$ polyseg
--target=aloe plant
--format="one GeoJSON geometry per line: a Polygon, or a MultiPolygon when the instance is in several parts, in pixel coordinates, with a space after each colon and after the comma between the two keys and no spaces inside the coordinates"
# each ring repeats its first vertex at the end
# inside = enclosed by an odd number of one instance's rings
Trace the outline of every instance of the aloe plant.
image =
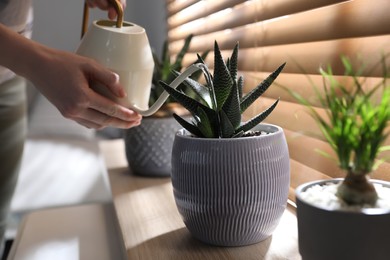
{"type": "MultiPolygon", "coordinates": [[[[285,63],[279,67],[251,91],[243,96],[243,87],[244,81],[242,76],[238,77],[238,54],[239,44],[235,46],[230,58],[225,62],[223,58],[217,42],[215,42],[214,51],[214,71],[213,76],[202,58],[198,54],[198,60],[201,62],[197,64],[201,69],[205,78],[206,84],[204,85],[188,77],[184,82],[185,85],[191,88],[196,95],[195,99],[179,91],[172,88],[164,81],[160,81],[161,86],[179,103],[191,113],[193,117],[192,123],[175,114],[173,115],[178,122],[191,133],[197,137],[212,138],[229,138],[240,137],[264,120],[274,109],[280,100],[278,99],[268,108],[247,122],[242,122],[242,113],[270,87],[284,67],[285,63]]],[[[176,75],[181,74],[176,71],[176,75]]]]}
{"type": "Polygon", "coordinates": [[[310,114],[317,122],[324,136],[336,154],[338,163],[340,168],[346,171],[346,176],[342,184],[338,186],[337,196],[348,204],[354,205],[369,204],[373,205],[376,203],[378,196],[374,186],[368,181],[369,175],[379,164],[383,160],[377,160],[380,153],[386,150],[390,150],[390,146],[383,146],[383,142],[389,136],[389,132],[387,128],[390,118],[390,87],[386,81],[387,75],[385,68],[385,74],[380,83],[369,91],[364,91],[362,86],[364,78],[360,77],[362,70],[354,70],[349,59],[345,57],[341,57],[345,70],[345,76],[351,77],[353,81],[353,88],[349,88],[335,78],[330,65],[327,69],[320,71],[324,79],[324,95],[320,94],[316,89],[317,96],[323,107],[327,108],[325,117],[321,116],[313,107],[309,101],[294,91],[288,90],[300,103],[308,107],[310,114]],[[381,100],[377,101],[372,97],[379,91],[381,91],[381,100]]]}
{"type": "MultiPolygon", "coordinates": [[[[170,83],[174,80],[175,76],[174,71],[182,71],[182,64],[184,56],[187,54],[190,44],[194,35],[190,34],[185,38],[184,43],[182,47],[176,56],[173,60],[169,52],[168,43],[167,41],[164,41],[162,53],[160,59],[154,51],[152,52],[155,65],[153,73],[152,81],[152,85],[150,97],[149,102],[150,105],[154,104],[155,102],[161,95],[164,90],[159,84],[161,80],[165,82],[170,83]]],[[[191,76],[191,78],[196,79],[200,77],[201,73],[196,73],[191,76]]],[[[204,60],[207,56],[210,51],[205,51],[201,56],[204,60]]],[[[172,98],[168,98],[166,102],[167,103],[175,102],[172,98]]],[[[179,86],[179,89],[183,90],[183,86],[179,86]]]]}

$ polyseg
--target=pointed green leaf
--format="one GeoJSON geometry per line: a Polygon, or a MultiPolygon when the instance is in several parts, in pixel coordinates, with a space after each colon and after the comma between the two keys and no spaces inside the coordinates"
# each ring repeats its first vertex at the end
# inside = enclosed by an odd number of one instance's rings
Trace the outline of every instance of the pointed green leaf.
{"type": "MultiPolygon", "coordinates": [[[[183,83],[185,86],[193,90],[197,95],[198,100],[199,100],[210,107],[212,107],[211,99],[210,94],[208,88],[196,81],[190,78],[186,78],[186,79],[183,83]]],[[[173,73],[176,77],[180,75],[182,73],[176,72],[178,71],[173,71],[173,73]]]]}
{"type": "Polygon", "coordinates": [[[196,119],[198,124],[198,128],[203,135],[203,136],[207,138],[211,138],[215,137],[214,128],[213,130],[212,123],[209,119],[206,113],[202,108],[198,108],[198,111],[197,116],[200,117],[196,119]]]}
{"type": "Polygon", "coordinates": [[[158,79],[166,81],[170,73],[171,67],[170,60],[170,56],[168,48],[168,42],[165,40],[163,45],[162,58],[161,72],[161,77],[158,79]]]}
{"type": "Polygon", "coordinates": [[[239,98],[240,102],[241,102],[243,94],[243,90],[244,80],[243,76],[240,76],[237,81],[237,85],[239,96],[239,98]]]}
{"type": "MultiPolygon", "coordinates": [[[[209,50],[205,51],[200,57],[198,53],[197,56],[197,61],[194,63],[200,63],[205,64],[204,60],[206,59],[210,51],[209,50]]],[[[189,77],[194,80],[198,80],[202,74],[202,71],[198,71],[194,73],[189,77]]]]}
{"type": "Polygon", "coordinates": [[[238,63],[238,53],[239,45],[238,42],[235,46],[230,59],[229,69],[231,78],[235,83],[237,79],[238,63]]]}
{"type": "Polygon", "coordinates": [[[239,127],[239,126],[241,122],[241,118],[240,103],[238,89],[235,84],[234,84],[231,90],[231,92],[228,98],[222,108],[222,111],[224,111],[230,122],[233,126],[235,128],[239,127]]]}
{"type": "Polygon", "coordinates": [[[225,112],[222,109],[219,113],[220,117],[221,135],[220,137],[225,138],[229,138],[233,136],[235,132],[235,129],[229,119],[225,112]]]}
{"type": "Polygon", "coordinates": [[[164,89],[166,91],[179,103],[190,112],[194,114],[196,114],[198,107],[200,107],[209,114],[210,112],[214,114],[214,111],[192,98],[181,92],[174,89],[164,82],[160,80],[160,84],[164,89]]]}
{"type": "Polygon", "coordinates": [[[194,125],[186,121],[186,120],[174,113],[173,116],[178,123],[184,128],[192,134],[199,137],[204,137],[198,128],[194,125]]]}
{"type": "Polygon", "coordinates": [[[219,111],[222,107],[229,95],[233,84],[229,71],[224,61],[220,50],[218,46],[217,42],[215,42],[214,57],[214,71],[213,86],[215,94],[215,98],[217,103],[217,110],[219,111]]]}
{"type": "Polygon", "coordinates": [[[255,117],[248,121],[244,124],[239,127],[236,131],[237,132],[244,131],[244,132],[248,131],[257,125],[265,119],[274,109],[278,103],[279,101],[279,99],[277,99],[271,106],[255,117]]]}
{"type": "Polygon", "coordinates": [[[272,73],[262,82],[255,88],[246,95],[244,97],[242,100],[241,105],[241,114],[270,87],[273,82],[277,77],[280,73],[284,67],[286,63],[285,63],[280,66],[272,73]]]}
{"type": "Polygon", "coordinates": [[[160,81],[160,86],[162,86],[166,92],[167,92],[179,103],[191,113],[197,114],[196,113],[197,108],[200,106],[206,107],[204,105],[195,100],[196,99],[191,98],[183,93],[174,89],[166,83],[162,81],[160,81]]]}
{"type": "Polygon", "coordinates": [[[172,64],[171,69],[171,70],[175,70],[180,71],[182,67],[182,61],[184,56],[187,52],[189,48],[191,40],[192,40],[193,36],[192,33],[185,38],[184,44],[178,54],[177,54],[175,62],[172,64]]]}

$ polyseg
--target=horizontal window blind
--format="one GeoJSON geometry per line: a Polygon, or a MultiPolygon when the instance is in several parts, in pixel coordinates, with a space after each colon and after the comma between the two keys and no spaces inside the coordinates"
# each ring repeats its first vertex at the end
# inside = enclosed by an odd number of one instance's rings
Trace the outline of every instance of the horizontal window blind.
{"type": "MultiPolygon", "coordinates": [[[[341,54],[348,56],[356,67],[364,63],[366,67],[362,75],[365,80],[364,88],[370,89],[382,79],[382,67],[377,65],[385,53],[390,55],[390,0],[354,0],[350,1],[330,0],[254,0],[250,1],[228,0],[167,0],[167,12],[168,36],[170,53],[174,55],[180,50],[184,38],[190,33],[194,34],[189,51],[183,60],[186,66],[193,62],[196,54],[213,49],[215,39],[226,58],[230,54],[232,49],[238,41],[240,46],[238,67],[245,80],[244,91],[248,91],[284,62],[288,63],[274,85],[253,105],[246,112],[245,117],[248,118],[269,106],[279,96],[281,101],[270,117],[266,121],[283,127],[289,144],[291,163],[291,196],[296,186],[307,181],[319,179],[344,176],[343,172],[339,170],[336,162],[319,154],[315,150],[321,150],[333,154],[329,146],[323,138],[315,122],[308,114],[304,107],[297,103],[280,85],[287,87],[312,100],[314,96],[313,83],[321,87],[323,79],[319,74],[319,68],[331,65],[335,74],[347,84],[352,83],[350,78],[343,76],[344,71],[340,58],[341,54]]],[[[390,180],[390,163],[383,163],[371,177],[390,180]]],[[[212,51],[205,62],[212,69],[213,59],[212,51]]],[[[319,103],[313,102],[320,113],[325,113],[325,109],[319,103]]],[[[386,64],[390,64],[389,56],[386,64]]],[[[386,143],[390,145],[390,139],[386,143]]]]}

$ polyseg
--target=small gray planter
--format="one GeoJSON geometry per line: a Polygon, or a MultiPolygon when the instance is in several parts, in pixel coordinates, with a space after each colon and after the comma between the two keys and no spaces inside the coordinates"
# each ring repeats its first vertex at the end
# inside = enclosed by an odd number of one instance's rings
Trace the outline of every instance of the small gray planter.
{"type": "Polygon", "coordinates": [[[149,117],[142,119],[141,125],[125,130],[124,136],[126,156],[129,166],[134,174],[145,176],[165,177],[171,175],[171,154],[174,137],[174,133],[178,131],[181,127],[173,117],[157,118],[149,117]]]}
{"type": "Polygon", "coordinates": [[[286,206],[289,188],[290,166],[288,150],[283,130],[279,126],[261,124],[254,130],[263,130],[272,133],[265,135],[250,137],[227,139],[207,139],[188,136],[184,130],[180,130],[175,137],[172,154],[172,182],[176,204],[186,226],[193,236],[202,241],[209,244],[224,246],[237,246],[253,244],[263,240],[270,236],[278,224],[286,206]]]}
{"type": "MultiPolygon", "coordinates": [[[[329,182],[339,182],[343,179],[335,179],[312,182],[299,186],[296,191],[298,226],[299,250],[303,260],[344,260],[348,259],[359,260],[387,260],[390,256],[390,210],[374,209],[356,212],[323,209],[307,203],[302,198],[302,193],[310,187],[318,184],[323,185],[329,182]]],[[[372,182],[385,184],[386,187],[390,187],[390,183],[381,181],[372,180],[372,182]]]]}

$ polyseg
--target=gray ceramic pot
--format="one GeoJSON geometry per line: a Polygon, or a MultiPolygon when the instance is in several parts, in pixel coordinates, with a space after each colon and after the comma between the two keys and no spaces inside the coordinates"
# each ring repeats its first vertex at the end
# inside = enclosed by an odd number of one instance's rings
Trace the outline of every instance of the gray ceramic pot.
{"type": "Polygon", "coordinates": [[[184,130],[180,130],[175,137],[172,155],[172,182],[176,204],[186,226],[193,236],[206,243],[215,245],[228,246],[237,246],[253,244],[265,239],[270,236],[278,224],[286,205],[289,188],[290,167],[288,150],[283,130],[278,126],[262,124],[255,129],[271,132],[270,134],[253,137],[226,139],[210,139],[190,137],[184,130]]]}
{"type": "Polygon", "coordinates": [[[173,117],[159,118],[148,117],[142,120],[142,124],[136,127],[125,130],[124,137],[126,155],[129,166],[134,174],[146,176],[151,176],[162,177],[171,175],[171,154],[174,137],[174,133],[178,131],[181,127],[173,117]]]}
{"type": "MultiPolygon", "coordinates": [[[[328,183],[328,180],[304,184],[298,187],[296,191],[298,227],[299,250],[303,260],[345,260],[349,259],[358,260],[387,260],[390,256],[390,211],[378,209],[376,210],[367,210],[363,212],[349,212],[337,210],[326,210],[307,203],[302,198],[300,194],[313,185],[328,183]]],[[[375,180],[374,183],[381,183],[390,188],[390,183],[375,180]]],[[[343,179],[334,179],[330,182],[339,182],[343,179]]]]}

